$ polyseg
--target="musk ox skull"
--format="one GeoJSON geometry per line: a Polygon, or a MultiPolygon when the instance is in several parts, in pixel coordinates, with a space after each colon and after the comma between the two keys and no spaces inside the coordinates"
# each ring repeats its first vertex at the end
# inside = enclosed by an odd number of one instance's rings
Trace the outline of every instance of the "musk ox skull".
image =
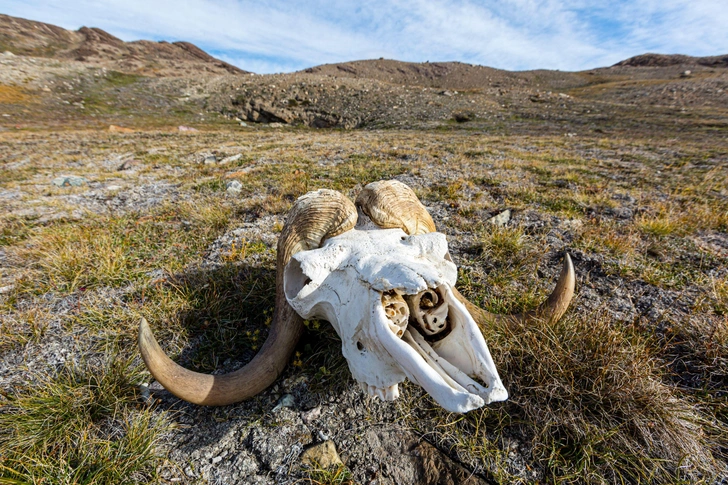
{"type": "Polygon", "coordinates": [[[435,232],[435,223],[410,188],[396,180],[368,184],[353,204],[338,192],[327,190],[311,192],[298,199],[289,214],[278,243],[276,306],[268,338],[255,358],[240,370],[225,375],[206,375],[187,370],[170,360],[159,347],[145,319],[140,323],[139,344],[143,358],[154,377],[168,390],[182,399],[202,405],[226,405],[252,397],[274,382],[286,365],[303,330],[303,319],[320,318],[331,322],[342,341],[342,350],[353,376],[371,396],[390,401],[399,397],[398,384],[407,378],[420,385],[446,410],[462,413],[508,397],[477,322],[494,321],[507,325],[509,321],[533,318],[558,319],[563,315],[573,295],[575,280],[573,267],[568,254],[555,290],[546,302],[534,311],[520,315],[500,316],[491,314],[469,303],[455,288],[457,270],[449,255],[445,235],[435,232]]]}

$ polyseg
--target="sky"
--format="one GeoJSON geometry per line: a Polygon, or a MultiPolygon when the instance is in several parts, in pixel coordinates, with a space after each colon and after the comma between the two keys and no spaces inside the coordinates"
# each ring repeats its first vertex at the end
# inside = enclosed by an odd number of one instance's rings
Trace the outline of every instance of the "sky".
{"type": "Polygon", "coordinates": [[[75,30],[83,26],[98,27],[126,41],[142,39],[191,42],[211,54],[243,69],[258,73],[290,72],[321,64],[380,58],[414,62],[458,61],[510,70],[551,69],[575,71],[610,65],[632,56],[649,52],[700,56],[728,54],[728,0],[409,0],[347,0],[326,2],[318,0],[0,0],[0,13],[44,22],[75,30]]]}

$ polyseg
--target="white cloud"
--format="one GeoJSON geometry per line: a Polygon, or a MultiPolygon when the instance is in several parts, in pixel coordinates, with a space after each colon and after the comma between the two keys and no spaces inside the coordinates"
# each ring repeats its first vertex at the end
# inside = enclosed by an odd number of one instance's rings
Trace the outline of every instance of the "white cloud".
{"type": "Polygon", "coordinates": [[[335,3],[313,0],[306,2],[270,2],[243,0],[160,0],[153,2],[138,0],[80,0],[74,1],[0,0],[0,12],[50,23],[73,29],[83,25],[99,27],[125,40],[145,38],[190,41],[245,69],[260,72],[289,71],[323,63],[382,57],[411,61],[457,60],[507,69],[549,68],[575,70],[611,64],[627,57],[648,51],[700,55],[713,55],[728,52],[728,13],[723,0],[618,0],[597,4],[583,0],[411,0],[363,1],[343,0],[335,3]]]}

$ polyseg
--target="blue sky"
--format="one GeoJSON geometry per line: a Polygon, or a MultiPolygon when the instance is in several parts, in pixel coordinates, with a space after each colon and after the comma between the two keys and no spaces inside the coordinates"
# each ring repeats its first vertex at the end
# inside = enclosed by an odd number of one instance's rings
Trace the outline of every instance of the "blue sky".
{"type": "Polygon", "coordinates": [[[124,40],[187,40],[214,55],[244,69],[259,73],[289,72],[320,64],[381,57],[416,62],[454,60],[512,70],[539,69],[579,70],[610,65],[623,59],[646,52],[677,53],[700,56],[728,54],[728,0],[498,0],[480,1],[454,0],[310,1],[184,0],[0,0],[0,13],[46,22],[75,30],[82,26],[99,27],[124,40]]]}

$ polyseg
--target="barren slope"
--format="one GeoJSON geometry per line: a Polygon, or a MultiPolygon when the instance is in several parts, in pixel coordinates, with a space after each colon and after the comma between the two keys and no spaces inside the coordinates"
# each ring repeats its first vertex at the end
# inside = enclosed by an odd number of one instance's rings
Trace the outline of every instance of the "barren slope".
{"type": "Polygon", "coordinates": [[[76,31],[70,31],[57,26],[0,14],[0,51],[7,51],[20,55],[82,61],[89,65],[154,76],[172,76],[189,75],[197,71],[219,74],[241,74],[245,71],[215,58],[188,42],[142,41],[125,42],[100,29],[83,27],[76,31]]]}

